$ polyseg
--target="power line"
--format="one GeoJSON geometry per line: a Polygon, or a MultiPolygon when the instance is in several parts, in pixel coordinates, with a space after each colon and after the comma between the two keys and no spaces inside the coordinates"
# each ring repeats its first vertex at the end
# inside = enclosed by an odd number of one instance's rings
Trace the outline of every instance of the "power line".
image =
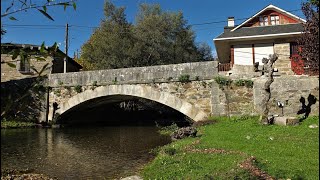
{"type": "MultiPolygon", "coordinates": [[[[63,28],[66,26],[64,25],[48,25],[30,24],[21,25],[9,24],[2,24],[3,26],[14,27],[12,26],[19,27],[59,27],[63,28]]],[[[216,21],[206,22],[190,24],[189,26],[198,26],[205,25],[216,24],[228,22],[228,20],[219,20],[221,21],[216,21]]],[[[69,27],[86,28],[100,28],[100,26],[96,26],[78,25],[72,25],[72,23],[69,27]]],[[[237,20],[245,20],[251,18],[252,18],[252,16],[250,17],[234,19],[237,20]]],[[[289,12],[301,11],[301,9],[296,9],[294,10],[290,10],[286,12],[289,12]]]]}
{"type": "MultiPolygon", "coordinates": [[[[189,24],[192,26],[198,26],[202,25],[215,24],[220,23],[227,22],[229,21],[226,20],[222,21],[218,21],[206,22],[193,24],[189,24]]],[[[236,20],[245,20],[251,18],[252,18],[252,16],[250,17],[243,18],[233,19],[236,20]]],[[[301,11],[301,9],[294,9],[296,10],[291,10],[285,12],[290,12],[301,11]]]]}
{"type": "MultiPolygon", "coordinates": [[[[236,52],[248,54],[253,54],[252,52],[248,52],[236,50],[233,51],[236,52]]],[[[255,52],[254,54],[259,55],[264,55],[268,56],[271,54],[261,53],[257,53],[255,52]]],[[[286,56],[290,57],[290,54],[287,54],[275,53],[282,56],[286,56]]]]}

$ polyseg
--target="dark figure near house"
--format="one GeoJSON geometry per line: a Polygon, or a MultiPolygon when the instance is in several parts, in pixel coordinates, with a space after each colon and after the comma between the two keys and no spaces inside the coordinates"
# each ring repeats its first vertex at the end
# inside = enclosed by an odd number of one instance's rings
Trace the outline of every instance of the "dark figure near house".
{"type": "Polygon", "coordinates": [[[310,94],[309,93],[307,100],[308,98],[308,103],[306,106],[306,101],[304,97],[301,97],[300,100],[299,100],[302,105],[301,109],[296,113],[298,114],[304,114],[304,115],[301,120],[302,120],[306,119],[309,115],[311,111],[311,106],[316,103],[317,99],[314,95],[310,94]]]}

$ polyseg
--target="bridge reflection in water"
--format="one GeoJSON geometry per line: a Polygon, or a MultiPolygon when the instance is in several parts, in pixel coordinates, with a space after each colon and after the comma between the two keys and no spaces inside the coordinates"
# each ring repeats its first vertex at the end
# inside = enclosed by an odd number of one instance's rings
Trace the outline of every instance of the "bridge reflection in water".
{"type": "Polygon", "coordinates": [[[33,169],[38,173],[46,174],[52,177],[56,177],[60,179],[103,179],[103,177],[110,179],[133,174],[143,165],[152,159],[153,155],[149,153],[151,149],[169,143],[170,141],[169,137],[158,135],[156,127],[147,127],[131,126],[123,127],[118,126],[116,127],[85,127],[54,129],[10,129],[1,131],[1,168],[33,169]]]}

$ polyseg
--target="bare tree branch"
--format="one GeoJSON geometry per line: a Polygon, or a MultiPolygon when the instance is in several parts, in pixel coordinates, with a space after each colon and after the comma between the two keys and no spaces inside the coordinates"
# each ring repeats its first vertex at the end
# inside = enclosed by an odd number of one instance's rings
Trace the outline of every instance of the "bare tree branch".
{"type": "MultiPolygon", "coordinates": [[[[73,5],[70,3],[73,3],[77,0],[72,0],[68,1],[61,2],[57,3],[59,2],[54,3],[48,2],[42,5],[37,5],[31,4],[31,2],[30,0],[30,4],[27,5],[26,3],[22,4],[26,6],[26,7],[18,9],[19,10],[10,11],[12,12],[7,12],[13,5],[13,3],[8,7],[6,12],[3,14],[1,14],[1,18],[9,15],[12,14],[16,13],[30,9],[36,9],[43,8],[44,6],[48,7],[49,6],[54,6],[65,5],[63,6],[67,5],[69,6],[73,5]]],[[[23,7],[22,5],[21,7],[23,7]]]]}

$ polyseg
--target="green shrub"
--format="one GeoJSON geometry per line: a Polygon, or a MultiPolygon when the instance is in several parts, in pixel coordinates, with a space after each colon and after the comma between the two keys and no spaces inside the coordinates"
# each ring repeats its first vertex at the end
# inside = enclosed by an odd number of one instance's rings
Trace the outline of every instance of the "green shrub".
{"type": "Polygon", "coordinates": [[[167,81],[171,81],[173,78],[172,77],[168,77],[167,80],[167,81]]]}
{"type": "Polygon", "coordinates": [[[245,81],[242,79],[238,79],[240,80],[237,80],[233,83],[237,86],[244,86],[245,85],[245,81]]]}
{"type": "Polygon", "coordinates": [[[61,94],[61,90],[60,89],[56,89],[55,91],[54,89],[54,94],[58,96],[62,95],[61,94]]]}
{"type": "Polygon", "coordinates": [[[92,84],[91,90],[94,90],[97,86],[97,81],[94,81],[92,84]]]}
{"type": "Polygon", "coordinates": [[[237,86],[244,86],[248,88],[252,88],[253,86],[253,81],[252,80],[248,80],[240,79],[238,80],[237,80],[233,83],[237,86]]]}
{"type": "Polygon", "coordinates": [[[172,123],[172,124],[168,126],[160,127],[157,125],[160,129],[159,132],[160,134],[165,135],[170,135],[175,131],[179,129],[179,128],[176,123],[172,123]]]}
{"type": "Polygon", "coordinates": [[[1,128],[22,128],[31,127],[35,127],[36,124],[32,122],[27,122],[11,121],[1,121],[1,128]]]}
{"type": "Polygon", "coordinates": [[[253,88],[253,81],[251,80],[246,80],[245,82],[245,86],[248,88],[253,88]]]}
{"type": "Polygon", "coordinates": [[[78,93],[82,92],[82,86],[78,85],[74,87],[74,90],[78,93]]]}
{"type": "Polygon", "coordinates": [[[200,79],[199,75],[198,77],[197,75],[195,78],[196,81],[199,81],[200,79]]]}
{"type": "Polygon", "coordinates": [[[227,86],[231,85],[232,81],[231,79],[221,76],[217,76],[215,77],[214,78],[215,82],[221,86],[227,86]]]}
{"type": "Polygon", "coordinates": [[[190,75],[186,74],[184,75],[180,75],[178,79],[180,82],[190,82],[190,75]]]}

